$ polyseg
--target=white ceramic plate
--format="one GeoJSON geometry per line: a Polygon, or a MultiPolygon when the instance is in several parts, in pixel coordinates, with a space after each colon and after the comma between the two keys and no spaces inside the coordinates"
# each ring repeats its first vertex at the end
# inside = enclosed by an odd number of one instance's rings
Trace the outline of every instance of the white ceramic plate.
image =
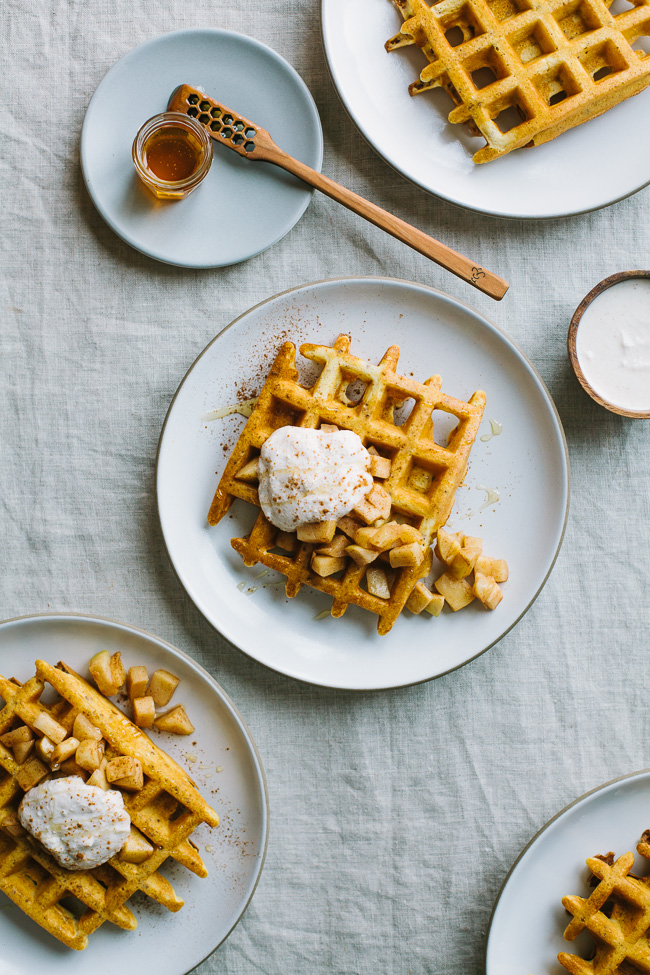
{"type": "Polygon", "coordinates": [[[84,616],[50,614],[5,621],[0,624],[0,673],[23,680],[33,675],[32,662],[40,657],[54,663],[61,659],[86,674],[88,658],[100,649],[121,650],[126,665],[144,664],[150,672],[162,666],[181,678],[177,701],[185,704],[197,733],[190,737],[161,736],[161,745],[186,769],[221,817],[220,826],[212,830],[203,824],[194,834],[210,876],[202,880],[179,865],[162,868],[186,903],[175,915],[139,894],[128,903],[140,922],[136,932],[126,932],[106,922],[92,935],[83,953],[66,948],[30,920],[4,895],[0,893],[0,972],[4,975],[111,975],[138,975],[149,970],[161,975],[185,975],[207,957],[228,935],[246,909],[261,873],[266,850],[268,809],[265,777],[256,747],[237,710],[219,685],[197,664],[180,651],[152,635],[117,622],[84,616]]]}
{"type": "Polygon", "coordinates": [[[179,388],[168,413],[160,440],[157,471],[158,509],[168,552],[181,582],[205,617],[238,647],[270,668],[314,684],[355,689],[377,689],[405,685],[433,678],[467,662],[497,641],[524,613],[544,583],[560,547],[568,505],[568,469],[564,437],[556,411],[539,377],[510,340],[467,305],[426,287],[390,279],[364,278],[320,282],[283,293],[251,309],[222,332],[195,362],[179,388]],[[282,341],[331,343],[341,331],[352,334],[352,352],[376,361],[396,341],[402,348],[400,369],[423,380],[439,371],[446,392],[465,399],[478,387],[487,391],[487,409],[479,437],[489,435],[491,418],[503,423],[503,433],[487,442],[477,438],[465,484],[459,491],[451,521],[454,527],[484,537],[486,553],[507,559],[512,571],[501,606],[491,614],[475,604],[457,614],[425,619],[404,614],[387,636],[377,636],[375,616],[352,605],[342,619],[313,619],[332,605],[328,596],[306,588],[290,602],[275,577],[244,566],[229,539],[248,531],[257,509],[239,501],[217,527],[208,528],[206,517],[217,482],[245,420],[238,414],[210,422],[204,414],[256,394],[282,341]],[[487,496],[478,485],[499,490],[501,501],[480,510],[487,496]]]}
{"type": "MultiPolygon", "coordinates": [[[[643,831],[650,827],[650,770],[644,770],[606,784],[578,799],[559,813],[535,836],[512,867],[493,911],[486,949],[486,975],[521,975],[528,972],[558,975],[566,971],[557,961],[558,951],[580,954],[589,945],[589,937],[584,934],[573,942],[565,942],[562,935],[569,919],[561,903],[562,896],[573,894],[588,897],[586,858],[612,850],[618,856],[628,851],[634,851],[643,831]]],[[[648,863],[638,856],[634,872],[648,874],[648,863]]]]}
{"type": "MultiPolygon", "coordinates": [[[[404,21],[391,0],[322,0],[322,30],[326,56],[333,79],[347,112],[376,151],[400,173],[429,192],[469,209],[501,216],[540,218],[573,214],[605,206],[634,193],[649,183],[650,127],[639,123],[650,114],[650,89],[595,119],[566,133],[554,141],[531,150],[519,150],[491,163],[475,166],[471,156],[485,141],[472,137],[464,126],[448,124],[447,115],[453,103],[442,89],[410,97],[407,86],[417,79],[427,60],[419,49],[403,49],[387,54],[383,44],[398,31],[404,21]]],[[[613,0],[612,13],[631,8],[625,0],[613,0]]]]}
{"type": "Polygon", "coordinates": [[[148,118],[165,110],[172,91],[181,83],[191,83],[270,131],[280,147],[318,171],[322,162],[322,131],[316,106],[304,82],[285,60],[259,41],[227,30],[183,30],[154,38],[132,50],[112,67],[94,93],[84,119],[81,143],[81,162],[86,185],[96,208],[114,231],[130,245],[157,260],[176,265],[201,268],[234,264],[257,254],[281,239],[298,221],[308,205],[313,191],[298,179],[272,165],[250,161],[215,143],[211,170],[200,186],[184,202],[158,202],[138,180],[131,158],[131,145],[138,129],[148,118]]]}

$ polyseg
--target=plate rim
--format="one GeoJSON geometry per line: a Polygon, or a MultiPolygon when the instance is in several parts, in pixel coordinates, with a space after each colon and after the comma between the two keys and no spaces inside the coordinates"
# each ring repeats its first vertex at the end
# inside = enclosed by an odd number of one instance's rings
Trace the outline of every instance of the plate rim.
{"type": "Polygon", "coordinates": [[[456,208],[509,221],[525,219],[533,221],[559,219],[588,214],[611,206],[635,195],[650,185],[650,178],[640,186],[614,198],[587,208],[576,210],[566,210],[544,214],[519,214],[505,213],[498,210],[475,206],[461,202],[441,192],[437,192],[408,173],[390,159],[378,148],[368,132],[367,127],[358,120],[353,113],[338,81],[332,65],[326,37],[325,20],[325,5],[332,0],[320,0],[320,38],[328,74],[338,98],[348,117],[370,147],[392,170],[423,191],[430,197],[443,200],[456,208]]]}
{"type": "Polygon", "coordinates": [[[208,682],[231,711],[250,746],[251,754],[253,758],[261,791],[262,804],[263,840],[261,854],[251,890],[237,918],[224,936],[206,956],[189,969],[178,975],[189,975],[212,956],[230,936],[245,914],[257,889],[265,864],[268,849],[270,813],[269,790],[264,766],[255,740],[239,710],[228,694],[210,673],[190,655],[162,638],[143,628],[112,618],[85,613],[66,611],[47,611],[27,614],[0,619],[0,631],[12,624],[52,620],[52,619],[105,624],[145,637],[186,661],[199,672],[200,676],[208,682]]]}
{"type": "Polygon", "coordinates": [[[156,512],[165,550],[175,575],[184,591],[210,626],[243,654],[271,672],[293,679],[304,685],[360,694],[372,692],[378,693],[416,686],[444,677],[477,659],[499,642],[519,623],[537,599],[549,578],[561,550],[567,527],[571,496],[571,477],[570,460],[566,436],[560,415],[543,379],[534,365],[507,333],[471,305],[431,286],[403,279],[386,276],[359,275],[322,279],[291,287],[258,302],[237,316],[214,336],[192,362],[179,383],[167,409],[158,441],[155,463],[156,512]],[[171,554],[161,517],[159,485],[161,448],[171,413],[182,388],[195,367],[222,335],[250,314],[268,304],[293,293],[336,284],[352,283],[362,283],[400,285],[429,293],[446,302],[457,305],[486,324],[501,336],[524,361],[535,377],[550,407],[560,434],[566,473],[566,499],[563,522],[554,556],[540,585],[521,613],[500,636],[473,656],[441,673],[418,680],[381,687],[348,687],[313,681],[274,667],[251,655],[207,617],[182,578],[171,554]]]}
{"type": "Polygon", "coordinates": [[[122,230],[120,226],[98,201],[91,186],[93,181],[87,177],[88,140],[87,119],[95,99],[104,86],[113,70],[127,59],[133,57],[145,47],[153,47],[165,38],[194,34],[226,36],[249,43],[267,53],[291,75],[305,96],[316,123],[317,135],[317,165],[313,168],[320,173],[322,169],[324,150],[324,140],[322,122],[315,100],[305,81],[289,61],[264,42],[240,31],[215,27],[189,27],[159,33],[130,48],[108,68],[90,97],[84,113],[79,144],[80,167],[85,188],[94,207],[106,224],[118,237],[135,250],[151,259],[168,266],[199,270],[233,267],[257,256],[274,246],[287,236],[303,217],[313,198],[315,189],[305,184],[306,199],[295,220],[271,242],[234,261],[215,263],[181,263],[167,259],[135,242],[132,236],[122,230]]]}
{"type": "Polygon", "coordinates": [[[543,833],[552,826],[554,822],[563,816],[571,809],[590,797],[626,780],[650,775],[650,767],[648,767],[618,776],[591,789],[577,797],[562,808],[556,813],[543,825],[536,832],[522,849],[512,864],[499,888],[488,922],[487,931],[484,942],[483,957],[483,967],[485,975],[489,975],[487,966],[488,962],[487,955],[492,927],[497,909],[507,885],[518,864],[543,833]]]}

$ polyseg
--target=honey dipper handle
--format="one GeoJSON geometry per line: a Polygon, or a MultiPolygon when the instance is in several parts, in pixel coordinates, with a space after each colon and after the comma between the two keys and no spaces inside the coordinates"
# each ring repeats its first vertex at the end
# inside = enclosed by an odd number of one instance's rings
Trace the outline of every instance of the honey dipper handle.
{"type": "Polygon", "coordinates": [[[508,282],[404,221],[300,162],[273,144],[258,147],[255,155],[283,168],[385,231],[494,299],[501,300],[509,286],[508,282]]]}

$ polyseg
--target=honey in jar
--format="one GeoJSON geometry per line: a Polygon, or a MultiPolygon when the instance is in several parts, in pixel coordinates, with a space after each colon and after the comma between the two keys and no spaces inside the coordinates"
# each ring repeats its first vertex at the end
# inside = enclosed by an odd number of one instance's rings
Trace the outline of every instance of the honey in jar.
{"type": "Polygon", "coordinates": [[[212,143],[203,126],[192,118],[179,113],[168,112],[154,117],[146,122],[139,131],[133,143],[132,155],[136,171],[144,184],[160,199],[176,200],[184,198],[197,187],[209,170],[212,159],[212,143]]]}
{"type": "Polygon", "coordinates": [[[155,177],[165,182],[178,182],[188,179],[199,167],[203,154],[203,150],[193,134],[184,129],[174,127],[159,130],[152,135],[144,146],[144,154],[146,167],[155,177]]]}

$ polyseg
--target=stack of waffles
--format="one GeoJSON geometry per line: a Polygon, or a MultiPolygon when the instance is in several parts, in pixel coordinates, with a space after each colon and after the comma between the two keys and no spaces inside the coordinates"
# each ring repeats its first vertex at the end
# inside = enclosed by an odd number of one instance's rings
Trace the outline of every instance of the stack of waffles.
{"type": "MultiPolygon", "coordinates": [[[[440,376],[434,375],[424,383],[396,374],[400,348],[391,345],[377,366],[350,354],[350,336],[340,335],[333,346],[306,344],[299,349],[303,356],[321,368],[317,381],[308,388],[300,384],[295,363],[295,346],[287,341],[279,351],[254,410],[240,436],[217,487],[207,521],[214,526],[224,516],[236,497],[260,507],[257,489],[247,473],[272,431],[287,424],[315,429],[332,428],[354,431],[373,455],[387,463],[384,475],[375,487],[386,502],[380,522],[394,521],[419,533],[424,557],[418,565],[404,565],[391,572],[390,590],[381,596],[369,591],[366,577],[368,568],[347,557],[337,573],[324,576],[313,570],[313,544],[288,538],[268,521],[260,510],[250,535],[230,542],[248,566],[260,563],[287,576],[286,594],[293,598],[304,584],[332,595],[332,616],[340,617],[352,603],[378,615],[378,633],[388,633],[421,579],[428,575],[432,564],[431,545],[438,530],[448,521],[456,492],[465,475],[469,456],[483,413],[486,395],[478,390],[467,403],[442,393],[440,376]],[[444,447],[434,439],[433,413],[437,410],[450,414],[457,422],[444,447]],[[402,425],[398,424],[396,414],[407,399],[415,401],[411,413],[402,425]],[[349,394],[354,388],[362,395],[352,400],[349,394]]],[[[355,542],[354,519],[340,519],[338,529],[355,542]]],[[[374,523],[377,512],[371,508],[365,524],[374,523]]]]}
{"type": "Polygon", "coordinates": [[[571,128],[597,116],[650,85],[650,56],[647,39],[650,35],[650,0],[631,0],[626,10],[613,15],[608,0],[441,0],[430,5],[426,0],[394,0],[405,20],[399,33],[385,44],[388,51],[410,45],[419,45],[429,63],[409,89],[412,95],[441,86],[457,105],[448,116],[451,123],[467,123],[474,135],[483,136],[487,145],[474,154],[475,163],[485,163],[518,148],[543,144],[571,128]]]}

